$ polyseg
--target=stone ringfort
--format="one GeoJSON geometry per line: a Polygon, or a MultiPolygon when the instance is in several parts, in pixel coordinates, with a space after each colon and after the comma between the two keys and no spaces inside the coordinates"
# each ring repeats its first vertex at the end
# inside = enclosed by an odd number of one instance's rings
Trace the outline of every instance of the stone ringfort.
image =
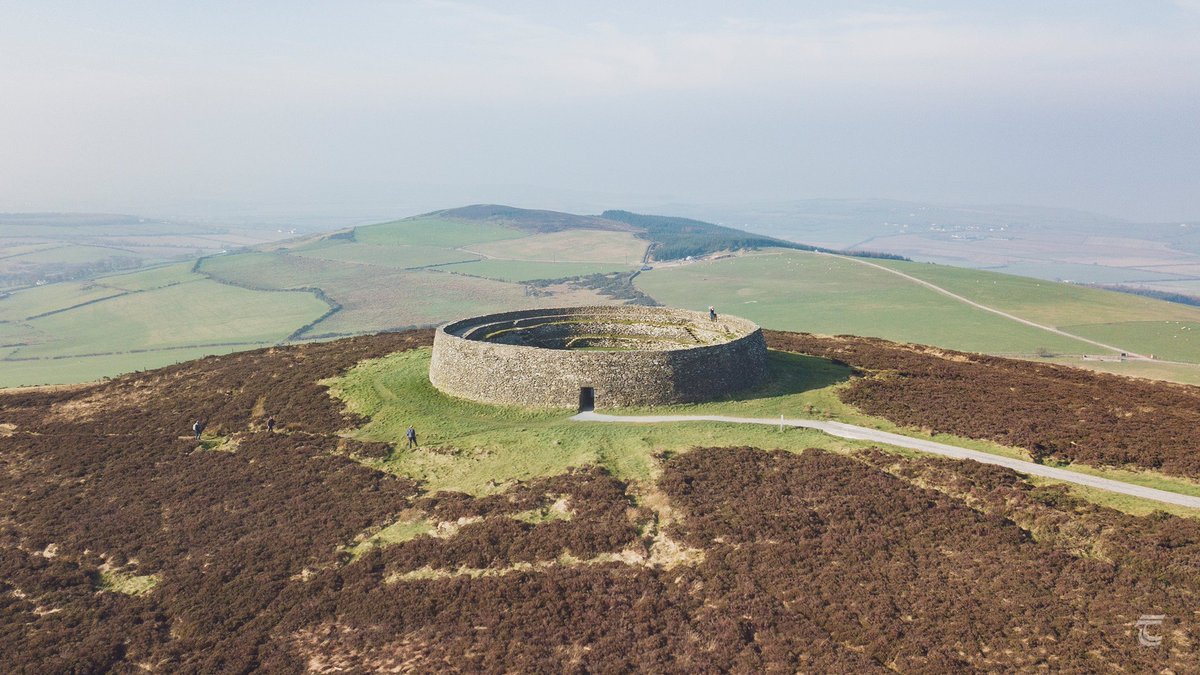
{"type": "Polygon", "coordinates": [[[725,315],[712,319],[706,314],[673,308],[631,306],[591,306],[514,311],[464,319],[440,327],[435,334],[430,373],[432,385],[449,395],[487,403],[536,407],[589,409],[672,404],[719,399],[760,382],[766,371],[766,345],[760,327],[744,319],[725,315]]]}

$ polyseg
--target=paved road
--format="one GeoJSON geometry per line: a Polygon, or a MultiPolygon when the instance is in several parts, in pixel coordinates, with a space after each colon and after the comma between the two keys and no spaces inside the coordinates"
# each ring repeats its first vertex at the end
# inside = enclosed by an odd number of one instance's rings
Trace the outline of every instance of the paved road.
{"type": "MultiPolygon", "coordinates": [[[[1003,466],[1024,474],[1034,475],[1098,489],[1181,506],[1200,509],[1200,497],[1189,496],[1038,464],[1028,461],[1004,457],[983,452],[839,422],[797,419],[784,419],[783,426],[815,429],[837,437],[880,443],[912,449],[957,459],[968,459],[987,464],[1003,466]]],[[[701,421],[755,424],[780,426],[781,420],[769,418],[747,418],[716,415],[676,415],[642,416],[609,415],[592,412],[584,412],[573,416],[571,420],[591,422],[658,423],[701,421]]]]}
{"type": "Polygon", "coordinates": [[[896,275],[981,310],[989,312],[1019,323],[1083,342],[1115,352],[1122,353],[1130,358],[1149,360],[1148,356],[1136,353],[1123,348],[1106,344],[1067,332],[1051,326],[1040,324],[976,302],[926,281],[891,268],[856,257],[836,256],[896,275]]]}

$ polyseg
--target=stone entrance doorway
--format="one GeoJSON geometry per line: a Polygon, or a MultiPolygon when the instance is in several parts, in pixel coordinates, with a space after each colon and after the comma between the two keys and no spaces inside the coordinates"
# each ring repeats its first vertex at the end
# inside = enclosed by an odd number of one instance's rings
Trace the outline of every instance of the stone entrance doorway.
{"type": "Polygon", "coordinates": [[[594,388],[590,387],[584,387],[580,389],[579,405],[579,409],[581,412],[594,410],[595,405],[594,388]]]}

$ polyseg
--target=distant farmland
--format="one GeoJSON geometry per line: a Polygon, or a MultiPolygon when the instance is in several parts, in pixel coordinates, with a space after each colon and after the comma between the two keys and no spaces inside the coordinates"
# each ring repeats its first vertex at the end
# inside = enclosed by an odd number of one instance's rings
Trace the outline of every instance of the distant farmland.
{"type": "MultiPolygon", "coordinates": [[[[744,250],[717,260],[650,262],[654,269],[638,273],[652,241],[633,224],[570,214],[480,205],[354,229],[345,232],[88,280],[48,284],[0,295],[0,386],[77,382],[214,354],[276,344],[430,325],[465,315],[511,308],[624,302],[640,290],[663,304],[700,309],[710,305],[778,329],[873,336],[970,351],[1054,360],[1114,372],[1200,383],[1200,357],[1200,309],[1065,284],[959,268],[884,260],[868,261],[930,282],[973,301],[1092,340],[1159,357],[1159,361],[1120,362],[1115,352],[989,313],[854,259],[787,249],[744,250]],[[1113,360],[1080,360],[1085,353],[1113,360]]],[[[627,220],[653,222],[675,246],[741,246],[757,240],[736,231],[692,221],[628,214],[627,220]]],[[[16,252],[44,254],[44,246],[16,252]]]]}
{"type": "Polygon", "coordinates": [[[585,288],[556,284],[526,287],[528,281],[635,270],[649,243],[624,230],[528,231],[502,224],[438,217],[424,217],[357,228],[351,233],[254,251],[206,257],[198,261],[79,282],[64,282],[18,291],[0,299],[0,386],[77,382],[199,357],[296,340],[349,335],[435,324],[460,316],[507,308],[570,304],[601,304],[614,301],[585,288]]]}
{"type": "Polygon", "coordinates": [[[639,276],[637,286],[664,304],[692,307],[718,306],[720,310],[748,317],[767,327],[827,334],[853,334],[981,352],[1043,358],[1120,373],[1200,383],[1200,365],[1200,346],[1200,328],[1192,328],[1200,318],[1200,309],[1122,294],[1053,282],[959,268],[898,261],[875,260],[870,262],[905,272],[980,303],[1075,335],[1181,363],[1080,360],[1084,354],[1116,358],[1116,354],[1088,343],[1026,325],[989,313],[897,276],[850,259],[805,252],[768,250],[758,254],[657,269],[639,276]],[[1135,321],[1114,324],[1122,316],[1135,321]]]}

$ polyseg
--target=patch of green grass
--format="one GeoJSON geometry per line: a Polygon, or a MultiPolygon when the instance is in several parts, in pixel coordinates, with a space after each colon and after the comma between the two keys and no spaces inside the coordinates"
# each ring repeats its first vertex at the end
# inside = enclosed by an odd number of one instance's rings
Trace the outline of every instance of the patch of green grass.
{"type": "MultiPolygon", "coordinates": [[[[690,422],[663,424],[580,423],[568,419],[575,411],[536,410],[486,405],[448,397],[428,383],[429,349],[417,349],[363,362],[342,377],[327,381],[332,394],[341,399],[350,411],[369,417],[371,421],[353,433],[359,437],[404,447],[404,431],[410,423],[416,427],[422,446],[415,450],[399,449],[386,459],[363,461],[373,467],[423,482],[426,491],[453,490],[479,495],[502,491],[515,481],[560,474],[570,467],[600,465],[627,481],[648,481],[659,476],[661,458],[693,448],[741,446],[798,451],[811,447],[846,454],[871,446],[905,457],[925,456],[918,451],[836,438],[814,430],[730,423],[690,422]]],[[[694,405],[622,410],[631,413],[678,414],[721,414],[750,417],[776,417],[832,419],[1014,458],[1029,459],[1026,452],[994,443],[897,427],[888,421],[865,415],[837,399],[837,389],[846,384],[850,369],[819,358],[773,351],[770,355],[771,378],[755,389],[724,401],[694,405]]],[[[1200,494],[1200,485],[1162,475],[1072,465],[1069,469],[1185,494],[1200,494]]],[[[1158,502],[1111,495],[1102,502],[1124,510],[1154,511],[1158,502]]],[[[1199,516],[1194,510],[1181,509],[1186,515],[1199,516]]],[[[1079,493],[1090,500],[1093,490],[1079,493]]]]}
{"type": "Polygon", "coordinates": [[[624,264],[631,265],[640,263],[649,243],[636,237],[631,232],[574,229],[564,231],[536,234],[516,239],[506,240],[471,246],[472,250],[478,251],[490,258],[532,261],[559,262],[563,261],[624,264]]]}
{"type": "Polygon", "coordinates": [[[1174,363],[1159,361],[1137,360],[1107,360],[1103,361],[1090,359],[1085,361],[1078,357],[1056,357],[1049,360],[1056,363],[1127,376],[1163,380],[1192,385],[1200,385],[1200,364],[1174,363]]]}
{"type": "Polygon", "coordinates": [[[970,306],[887,272],[840,257],[795,251],[768,250],[761,253],[671,267],[661,267],[637,276],[636,286],[666,305],[697,309],[715,305],[720,312],[746,317],[768,328],[828,334],[855,334],[985,353],[1033,353],[1043,347],[1059,353],[1094,353],[1095,346],[1022,324],[970,306]]]}
{"type": "Polygon", "coordinates": [[[321,242],[321,245],[291,251],[296,255],[355,264],[365,264],[400,269],[408,269],[478,260],[479,256],[450,248],[401,244],[371,244],[336,240],[321,242]]]}
{"type": "MultiPolygon", "coordinates": [[[[1200,321],[1200,308],[1128,294],[999,273],[948,266],[886,260],[873,262],[929,282],[974,301],[1042,324],[1063,327],[1116,322],[1165,321],[1200,321]]],[[[1137,345],[1122,345],[1129,349],[1143,351],[1137,345]]]]}
{"type": "MultiPolygon", "coordinates": [[[[1068,486],[1072,494],[1095,504],[1117,510],[1135,516],[1145,516],[1159,511],[1182,517],[1200,518],[1196,509],[1120,494],[1080,485],[1072,484],[1068,486]]],[[[1027,480],[1035,486],[1062,486],[1060,482],[1035,476],[1026,476],[1027,480]]]]}
{"type": "MultiPolygon", "coordinates": [[[[224,354],[253,347],[227,345],[164,350],[160,351],[81,357],[51,358],[25,361],[0,361],[0,388],[50,384],[66,384],[87,382],[130,372],[161,367],[210,355],[224,354]]],[[[14,354],[0,354],[4,358],[11,358],[14,354]]],[[[272,343],[264,343],[258,346],[267,346],[272,343]]]]}
{"type": "Polygon", "coordinates": [[[355,228],[355,240],[360,243],[393,245],[400,244],[452,248],[471,244],[523,237],[525,233],[513,228],[495,224],[431,217],[413,218],[355,228]]]}
{"type": "Polygon", "coordinates": [[[742,445],[797,450],[814,447],[844,452],[869,445],[834,438],[812,430],[790,429],[782,433],[773,428],[732,424],[686,423],[654,425],[579,423],[568,419],[575,411],[534,410],[486,405],[449,397],[434,388],[428,381],[429,349],[419,349],[364,362],[344,376],[330,382],[332,393],[344,401],[349,409],[372,419],[355,434],[365,439],[389,442],[398,448],[389,459],[367,461],[370,466],[423,481],[428,491],[455,490],[477,495],[503,490],[515,481],[560,474],[568,468],[600,464],[624,480],[646,480],[658,475],[657,453],[685,451],[693,447],[742,445]],[[404,450],[403,435],[409,423],[417,427],[421,449],[404,450]]]}
{"type": "Polygon", "coordinates": [[[223,436],[207,436],[200,439],[200,448],[211,451],[224,452],[236,452],[239,446],[238,440],[232,438],[223,436]]]}
{"type": "Polygon", "coordinates": [[[112,570],[102,570],[97,580],[98,590],[129,595],[141,595],[148,592],[154,588],[160,580],[159,575],[134,575],[127,572],[112,570]]]}
{"type": "Polygon", "coordinates": [[[439,270],[512,282],[521,282],[545,279],[557,279],[569,277],[625,271],[629,271],[633,268],[627,265],[599,263],[575,263],[535,262],[504,260],[482,260],[475,262],[461,263],[441,266],[439,270]]]}
{"type": "MultiPolygon", "coordinates": [[[[1135,295],[1017,276],[953,267],[897,261],[877,261],[882,265],[929,282],[982,304],[1043,324],[1052,325],[1073,334],[1130,351],[1182,362],[1200,363],[1200,308],[1135,295]]],[[[1099,348],[1093,347],[1085,353],[1096,353],[1099,348]]]]}
{"type": "Polygon", "coordinates": [[[0,345],[20,345],[38,340],[39,336],[35,330],[26,323],[0,323],[0,345]]]}
{"type": "Polygon", "coordinates": [[[1084,464],[1046,461],[1045,464],[1069,470],[1078,473],[1086,474],[1120,481],[1131,484],[1192,496],[1200,496],[1200,485],[1187,479],[1175,477],[1148,470],[1133,470],[1111,467],[1096,467],[1084,464]]]}
{"type": "Polygon", "coordinates": [[[115,257],[134,257],[138,255],[132,251],[115,249],[107,246],[73,245],[67,245],[33,251],[7,259],[9,263],[17,262],[35,264],[84,264],[97,262],[115,257]]]}
{"type": "Polygon", "coordinates": [[[1065,326],[1064,330],[1091,339],[1132,349],[1143,354],[1153,355],[1157,359],[1195,363],[1200,363],[1200,321],[1127,321],[1112,323],[1065,326]]]}
{"type": "Polygon", "coordinates": [[[83,303],[120,294],[122,291],[103,287],[92,283],[62,282],[17,291],[0,299],[0,320],[9,321],[22,321],[29,317],[74,306],[83,303]]]}
{"type": "Polygon", "coordinates": [[[401,520],[385,527],[381,530],[363,541],[345,549],[356,559],[373,548],[386,546],[411,540],[419,536],[432,533],[435,529],[435,523],[427,519],[420,518],[412,520],[401,520]]]}
{"type": "Polygon", "coordinates": [[[54,339],[17,350],[20,357],[68,356],[227,343],[262,343],[282,340],[297,328],[321,316],[328,308],[326,304],[307,292],[269,292],[255,291],[204,280],[140,293],[129,294],[29,321],[32,327],[54,339]]]}
{"type": "Polygon", "coordinates": [[[168,265],[140,271],[102,277],[95,280],[96,284],[106,287],[129,291],[140,291],[151,290],[175,284],[201,280],[206,277],[191,271],[193,263],[188,262],[178,264],[168,265]]]}
{"type": "Polygon", "coordinates": [[[433,324],[480,313],[529,307],[547,303],[547,299],[530,297],[521,285],[430,270],[389,270],[375,265],[364,265],[285,254],[248,253],[208,258],[201,266],[202,271],[221,281],[264,288],[283,289],[303,287],[319,287],[343,308],[313,328],[313,334],[349,334],[433,324]]]}
{"type": "Polygon", "coordinates": [[[142,369],[154,368],[202,356],[274,344],[326,312],[329,306],[308,292],[267,292],[236,287],[197,277],[178,265],[104,280],[150,289],[134,292],[97,285],[59,284],[29,290],[37,299],[22,298],[24,291],[0,302],[0,313],[10,299],[7,311],[26,313],[32,304],[64,310],[18,323],[0,324],[0,337],[11,338],[0,372],[0,387],[82,382],[142,369]],[[172,280],[187,280],[176,284],[172,280]]]}

